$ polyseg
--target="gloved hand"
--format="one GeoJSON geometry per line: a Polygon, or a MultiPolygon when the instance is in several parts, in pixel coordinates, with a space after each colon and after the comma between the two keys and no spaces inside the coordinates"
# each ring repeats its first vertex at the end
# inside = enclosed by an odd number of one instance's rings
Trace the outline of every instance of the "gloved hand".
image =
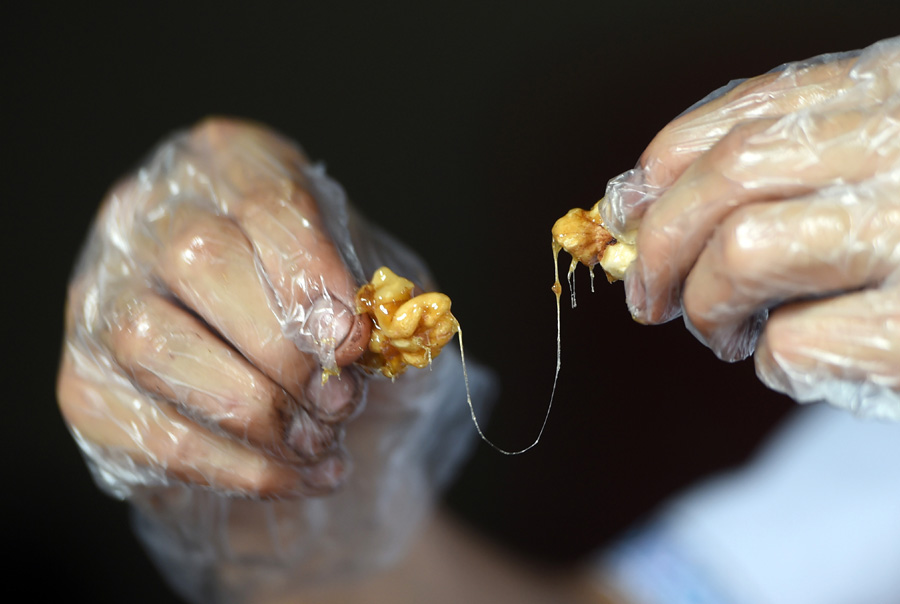
{"type": "MultiPolygon", "coordinates": [[[[383,263],[428,291],[435,287],[425,267],[413,253],[361,218],[348,205],[342,190],[288,141],[260,125],[213,118],[164,141],[137,171],[114,187],[103,204],[70,285],[58,396],[61,409],[101,488],[134,504],[139,534],[183,596],[202,601],[260,601],[264,594],[289,593],[300,583],[361,572],[396,558],[473,440],[458,353],[450,349],[434,360],[432,371],[411,370],[393,381],[363,373],[352,364],[369,342],[370,320],[355,314],[355,290],[383,263]]],[[[486,401],[491,382],[485,371],[473,363],[468,370],[476,404],[486,401]]]]}
{"type": "Polygon", "coordinates": [[[338,454],[339,422],[349,416],[361,399],[363,382],[351,368],[322,385],[321,369],[349,365],[366,346],[370,325],[353,312],[355,284],[329,237],[310,190],[306,161],[296,148],[261,128],[213,119],[161,147],[149,164],[116,186],[106,200],[69,292],[66,345],[59,384],[60,408],[94,461],[102,464],[108,487],[118,491],[134,484],[158,484],[174,479],[239,493],[266,496],[286,495],[331,488],[339,482],[344,467],[338,454]]]}
{"type": "Polygon", "coordinates": [[[636,243],[638,255],[626,274],[627,302],[635,319],[658,324],[683,314],[690,329],[721,358],[732,362],[754,354],[758,376],[768,385],[801,401],[825,400],[867,414],[900,419],[900,37],[878,43],[861,52],[826,56],[785,66],[770,73],[725,87],[670,123],[653,140],[634,169],[610,181],[601,211],[605,224],[619,239],[636,243]]]}

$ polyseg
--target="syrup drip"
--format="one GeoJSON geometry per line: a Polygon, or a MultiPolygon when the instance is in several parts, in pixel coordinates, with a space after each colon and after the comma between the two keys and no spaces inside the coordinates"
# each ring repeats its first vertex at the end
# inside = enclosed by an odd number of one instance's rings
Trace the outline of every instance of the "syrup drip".
{"type": "MultiPolygon", "coordinates": [[[[466,399],[475,429],[482,440],[503,455],[520,455],[530,450],[536,446],[544,434],[556,394],[556,386],[559,379],[559,372],[562,365],[562,355],[560,314],[560,296],[562,292],[562,286],[559,281],[559,253],[562,247],[554,241],[553,246],[553,268],[555,280],[551,289],[556,296],[556,370],[553,376],[553,387],[550,392],[550,401],[547,405],[547,411],[537,436],[532,443],[523,449],[516,451],[509,451],[497,446],[484,434],[479,423],[472,400],[472,396],[469,386],[469,373],[466,368],[466,358],[462,335],[462,327],[449,312],[449,304],[447,310],[447,314],[455,326],[456,334],[459,338],[459,357],[462,364],[463,376],[466,387],[466,399]]],[[[381,369],[384,374],[394,379],[396,373],[384,371],[387,360],[382,353],[369,365],[368,370],[381,369]]],[[[361,312],[366,305],[368,289],[364,286],[357,295],[361,312]]],[[[572,284],[572,276],[578,263],[573,259],[568,276],[570,284],[572,284]]],[[[433,351],[428,347],[427,352],[427,366],[431,365],[433,351]]],[[[575,295],[573,286],[572,291],[572,306],[575,307],[575,295]]],[[[379,328],[373,316],[373,330],[379,328]]],[[[383,351],[390,348],[382,345],[383,351]]],[[[436,349],[439,353],[442,344],[436,349]]],[[[328,378],[323,374],[323,381],[328,378]]]]}
{"type": "Polygon", "coordinates": [[[577,307],[576,298],[574,278],[575,270],[578,264],[578,260],[573,257],[570,264],[567,275],[567,281],[570,289],[571,307],[573,309],[577,307]]]}

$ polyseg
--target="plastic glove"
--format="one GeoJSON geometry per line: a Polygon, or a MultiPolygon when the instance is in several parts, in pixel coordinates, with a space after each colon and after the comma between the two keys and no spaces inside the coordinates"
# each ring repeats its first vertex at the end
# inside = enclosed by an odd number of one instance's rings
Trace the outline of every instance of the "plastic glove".
{"type": "MultiPolygon", "coordinates": [[[[261,126],[215,118],[166,140],[134,174],[115,186],[103,204],[70,286],[63,357],[58,384],[59,405],[101,488],[135,504],[139,533],[180,593],[204,601],[259,601],[263,594],[288,593],[301,583],[368,569],[397,557],[441,486],[473,441],[459,360],[451,349],[436,359],[432,371],[410,371],[393,382],[364,374],[351,365],[369,341],[369,320],[355,315],[355,288],[383,263],[427,289],[434,288],[427,270],[412,253],[352,213],[341,190],[294,145],[261,126]],[[341,485],[340,492],[322,500],[302,497],[332,492],[341,485]],[[340,372],[323,383],[323,371],[336,372],[340,372]],[[356,465],[348,479],[348,462],[356,465]]],[[[475,365],[469,369],[475,402],[486,400],[490,379],[475,365]]]]}
{"type": "Polygon", "coordinates": [[[620,239],[637,243],[638,257],[625,274],[628,306],[636,320],[653,324],[673,319],[683,313],[691,330],[721,358],[733,362],[755,353],[757,374],[768,385],[801,401],[826,400],[862,413],[900,419],[900,37],[880,42],[859,53],[823,56],[725,87],[666,126],[649,145],[635,169],[610,181],[602,212],[605,224],[620,239]]]}

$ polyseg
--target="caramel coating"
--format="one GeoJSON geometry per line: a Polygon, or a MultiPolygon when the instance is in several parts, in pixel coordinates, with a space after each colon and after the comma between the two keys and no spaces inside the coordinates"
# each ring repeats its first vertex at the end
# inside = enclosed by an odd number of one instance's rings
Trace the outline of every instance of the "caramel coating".
{"type": "Polygon", "coordinates": [[[579,262],[591,268],[597,264],[601,265],[606,274],[608,281],[613,282],[624,278],[625,271],[635,256],[634,246],[617,240],[604,226],[600,213],[601,200],[589,210],[577,208],[571,210],[554,224],[552,231],[553,242],[579,262]]]}
{"type": "Polygon", "coordinates": [[[450,311],[451,302],[449,297],[441,293],[431,292],[414,296],[414,283],[397,275],[387,268],[383,267],[374,272],[371,282],[361,287],[357,293],[357,312],[368,315],[373,322],[368,348],[357,363],[367,369],[380,372],[384,375],[392,378],[403,373],[409,364],[418,368],[426,368],[460,329],[458,323],[450,311]]]}

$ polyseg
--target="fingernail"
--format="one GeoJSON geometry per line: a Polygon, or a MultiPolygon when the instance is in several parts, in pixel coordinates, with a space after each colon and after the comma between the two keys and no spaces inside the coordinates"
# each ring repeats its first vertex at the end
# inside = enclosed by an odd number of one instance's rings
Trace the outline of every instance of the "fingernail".
{"type": "Polygon", "coordinates": [[[337,453],[312,465],[301,468],[300,472],[305,494],[311,496],[326,495],[331,493],[345,482],[348,471],[348,465],[342,454],[337,453]]]}
{"type": "Polygon", "coordinates": [[[629,268],[625,276],[625,280],[626,302],[630,313],[633,319],[640,323],[647,323],[645,288],[643,281],[643,276],[639,261],[635,261],[629,268]]]}
{"type": "Polygon", "coordinates": [[[602,207],[601,211],[605,226],[617,236],[621,236],[635,228],[634,221],[644,212],[642,207],[649,199],[647,188],[644,182],[644,171],[640,168],[634,168],[610,180],[605,191],[605,201],[602,207]]]}
{"type": "Polygon", "coordinates": [[[304,411],[300,410],[295,415],[286,438],[287,444],[302,460],[317,460],[335,448],[339,439],[339,429],[321,423],[312,418],[304,411]]]}
{"type": "Polygon", "coordinates": [[[343,367],[352,363],[367,349],[371,333],[371,321],[367,315],[354,315],[352,318],[353,322],[349,333],[345,339],[340,343],[335,351],[335,362],[339,367],[343,367]]]}
{"type": "Polygon", "coordinates": [[[755,352],[758,338],[768,316],[768,309],[763,309],[742,323],[713,334],[710,338],[709,346],[720,359],[730,362],[736,362],[746,359],[755,352]]]}
{"type": "Polygon", "coordinates": [[[315,410],[316,416],[323,422],[332,423],[346,420],[358,410],[362,399],[363,387],[363,380],[353,368],[344,368],[339,375],[329,377],[324,384],[318,375],[313,375],[307,388],[307,398],[315,410]]]}
{"type": "Polygon", "coordinates": [[[333,352],[346,340],[354,326],[355,320],[354,315],[347,306],[332,296],[318,298],[312,305],[307,325],[310,335],[314,338],[317,348],[333,352]]]}

